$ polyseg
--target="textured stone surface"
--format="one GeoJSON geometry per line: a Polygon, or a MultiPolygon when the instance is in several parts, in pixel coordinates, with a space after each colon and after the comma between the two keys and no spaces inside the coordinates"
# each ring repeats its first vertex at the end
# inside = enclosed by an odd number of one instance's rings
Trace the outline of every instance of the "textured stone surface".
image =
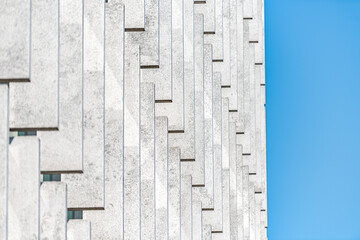
{"type": "Polygon", "coordinates": [[[58,113],[59,109],[59,78],[58,72],[59,62],[59,1],[45,0],[31,0],[31,39],[30,74],[31,82],[17,83],[10,85],[10,128],[15,129],[19,129],[23,128],[28,129],[58,129],[59,117],[58,113]]]}
{"type": "Polygon", "coordinates": [[[105,197],[104,210],[94,210],[84,211],[83,215],[84,219],[91,221],[91,235],[93,239],[123,239],[123,178],[123,159],[124,127],[124,105],[123,94],[124,74],[123,70],[124,58],[124,9],[123,5],[117,2],[112,1],[106,4],[105,15],[106,15],[105,50],[105,146],[105,197]]]}
{"type": "Polygon", "coordinates": [[[31,8],[31,0],[17,0],[13,1],[9,0],[5,0],[0,2],[0,34],[1,38],[0,51],[0,82],[21,81],[30,81],[30,30],[31,8]]]}
{"type": "Polygon", "coordinates": [[[66,240],[67,211],[67,187],[65,183],[59,182],[42,182],[40,189],[40,239],[47,240],[47,239],[62,240],[66,240]]]}
{"type": "Polygon", "coordinates": [[[68,172],[83,171],[83,141],[82,137],[83,131],[83,117],[82,92],[83,86],[82,69],[83,45],[82,36],[83,26],[82,22],[83,16],[83,0],[63,0],[59,2],[61,15],[60,22],[60,26],[59,76],[59,132],[45,131],[37,133],[41,141],[41,172],[68,172]]]}
{"type": "Polygon", "coordinates": [[[84,3],[84,36],[83,77],[84,81],[83,94],[83,122],[84,126],[83,131],[83,174],[65,174],[63,179],[68,185],[68,207],[74,209],[104,209],[104,83],[104,28],[104,2],[99,0],[89,0],[84,3]]]}
{"type": "Polygon", "coordinates": [[[0,84],[0,239],[6,239],[7,233],[7,227],[8,205],[8,165],[9,157],[8,159],[9,125],[8,123],[9,119],[9,99],[8,84],[0,84]]]}
{"type": "Polygon", "coordinates": [[[67,239],[70,240],[88,240],[92,239],[91,236],[91,225],[90,221],[86,220],[69,220],[67,223],[67,239]]]}
{"type": "MultiPolygon", "coordinates": [[[[266,146],[264,29],[264,0],[57,0],[5,1],[0,4],[0,39],[0,239],[94,239],[98,240],[141,239],[198,239],[265,240],[267,233],[266,146]],[[61,174],[61,182],[43,182],[40,188],[40,171],[44,174],[61,174]],[[81,219],[66,219],[68,210],[77,212],[71,216],[81,219]]],[[[41,175],[41,180],[54,178],[41,175]]]]}
{"type": "Polygon", "coordinates": [[[9,157],[8,202],[8,239],[20,240],[25,239],[38,239],[40,236],[39,230],[40,230],[40,162],[40,155],[39,151],[40,143],[36,136],[30,136],[28,137],[15,137],[9,147],[9,157]]]}

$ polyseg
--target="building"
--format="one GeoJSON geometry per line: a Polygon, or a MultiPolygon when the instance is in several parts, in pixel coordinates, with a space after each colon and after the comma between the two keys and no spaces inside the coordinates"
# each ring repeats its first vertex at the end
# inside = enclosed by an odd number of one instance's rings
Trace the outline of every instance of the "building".
{"type": "Polygon", "coordinates": [[[267,217],[266,186],[264,19],[263,0],[107,0],[5,0],[0,3],[0,239],[171,239],[266,239],[267,217]]]}

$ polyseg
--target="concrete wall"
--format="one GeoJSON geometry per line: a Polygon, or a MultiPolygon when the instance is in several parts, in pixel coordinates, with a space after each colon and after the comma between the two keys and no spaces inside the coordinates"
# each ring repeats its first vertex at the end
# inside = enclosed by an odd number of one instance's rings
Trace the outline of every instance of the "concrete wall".
{"type": "Polygon", "coordinates": [[[0,239],[202,239],[267,240],[266,149],[265,108],[264,10],[264,0],[31,0],[0,1],[0,128],[0,239]],[[42,174],[61,174],[61,182],[41,182],[42,174]],[[82,219],[67,220],[67,210],[82,211],[82,219]],[[36,136],[18,136],[18,132],[36,131],[36,136]]]}

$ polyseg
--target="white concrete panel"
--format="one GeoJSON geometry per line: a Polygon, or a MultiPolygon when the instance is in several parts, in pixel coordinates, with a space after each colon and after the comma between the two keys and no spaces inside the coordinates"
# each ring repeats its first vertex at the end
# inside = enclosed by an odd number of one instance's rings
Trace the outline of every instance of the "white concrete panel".
{"type": "Polygon", "coordinates": [[[212,229],[211,225],[203,225],[203,239],[206,240],[212,240],[212,229]]]}
{"type": "Polygon", "coordinates": [[[0,33],[1,37],[0,54],[0,82],[19,81],[30,81],[30,35],[31,13],[31,0],[17,0],[13,1],[9,0],[3,0],[0,4],[0,33]]]}
{"type": "Polygon", "coordinates": [[[105,2],[101,0],[89,0],[84,2],[84,67],[83,108],[83,119],[84,123],[83,134],[83,174],[64,174],[62,180],[68,184],[68,207],[72,209],[104,209],[104,86],[105,82],[104,75],[104,19],[104,6],[105,2]]]}
{"type": "MultiPolygon", "coordinates": [[[[140,45],[140,62],[142,68],[159,68],[159,4],[158,0],[145,0],[145,5],[142,10],[139,3],[143,4],[144,0],[125,0],[125,14],[126,12],[125,20],[126,34],[127,42],[136,45],[140,45]],[[130,29],[128,29],[128,19],[129,15],[127,13],[129,10],[131,13],[133,7],[138,8],[137,11],[145,10],[145,31],[133,31],[130,29]]],[[[135,16],[139,15],[139,13],[132,15],[135,16]]],[[[131,19],[132,21],[135,19],[131,19]]]]}
{"type": "Polygon", "coordinates": [[[59,58],[59,0],[53,1],[31,0],[31,59],[30,63],[31,73],[31,83],[15,83],[10,86],[10,129],[58,129],[59,119],[58,113],[59,109],[58,74],[59,66],[58,62],[59,58]]]}
{"type": "Polygon", "coordinates": [[[251,180],[249,183],[249,202],[250,220],[250,240],[255,240],[256,238],[256,214],[255,195],[255,187],[253,182],[251,180]]]}
{"type": "MultiPolygon", "coordinates": [[[[256,86],[255,85],[255,66],[254,62],[255,52],[255,47],[256,43],[251,43],[250,46],[249,64],[250,74],[250,83],[249,88],[250,92],[249,111],[249,124],[248,133],[250,133],[250,151],[251,155],[250,156],[249,169],[250,173],[257,173],[256,171],[257,167],[256,156],[256,115],[255,106],[256,108],[255,90],[256,86]]],[[[247,127],[247,125],[244,126],[247,127]]]]}
{"type": "Polygon", "coordinates": [[[123,143],[124,141],[124,102],[123,98],[124,70],[124,8],[122,3],[112,1],[105,4],[105,20],[106,24],[105,41],[106,41],[105,48],[105,144],[105,205],[104,210],[99,210],[83,211],[83,218],[88,219],[91,223],[91,235],[93,239],[123,239],[123,183],[124,177],[123,173],[124,155],[123,143]]]}
{"type": "Polygon", "coordinates": [[[243,188],[244,184],[244,177],[242,154],[242,146],[240,145],[236,145],[237,156],[236,163],[236,204],[237,210],[236,208],[237,222],[237,233],[238,239],[244,239],[245,235],[244,234],[244,217],[245,207],[244,203],[243,194],[245,193],[243,188]]]}
{"type": "Polygon", "coordinates": [[[140,196],[140,125],[140,52],[139,46],[129,44],[125,44],[125,67],[124,90],[124,239],[136,239],[140,238],[140,203],[141,205],[140,196]]]}
{"type": "MultiPolygon", "coordinates": [[[[232,83],[231,76],[230,54],[231,49],[230,48],[230,0],[223,0],[223,5],[222,14],[223,24],[222,28],[223,38],[223,56],[222,61],[218,61],[214,62],[214,71],[216,72],[220,72],[222,76],[222,79],[221,86],[227,88],[231,87],[231,81],[232,83]]],[[[214,54],[215,56],[215,51],[214,54]]]]}
{"type": "Polygon", "coordinates": [[[193,199],[192,206],[192,224],[193,234],[192,239],[195,240],[201,240],[203,239],[202,224],[202,205],[200,201],[194,201],[193,199]]]}
{"type": "Polygon", "coordinates": [[[237,166],[238,158],[237,154],[236,135],[236,125],[234,122],[230,122],[229,135],[230,152],[229,156],[230,156],[229,172],[230,176],[229,177],[230,201],[229,206],[230,204],[230,239],[237,239],[238,228],[238,224],[237,193],[237,166]]]}
{"type": "MultiPolygon", "coordinates": [[[[172,51],[171,58],[172,68],[171,72],[172,76],[172,97],[171,102],[165,101],[160,101],[156,106],[156,116],[168,116],[169,126],[169,130],[175,132],[184,132],[184,123],[185,119],[184,112],[184,40],[183,42],[184,34],[183,30],[184,26],[183,18],[184,14],[183,9],[183,0],[172,0],[171,6],[172,16],[171,23],[172,27],[171,32],[171,43],[172,51]]],[[[158,80],[156,80],[156,88],[159,88],[158,80]]],[[[162,26],[160,29],[160,37],[162,37],[162,26]]],[[[161,58],[160,64],[163,64],[163,60],[161,58]]],[[[160,7],[163,5],[161,3],[160,7]]],[[[160,22],[162,18],[161,16],[160,22]]]]}
{"type": "Polygon", "coordinates": [[[82,137],[83,131],[83,109],[82,100],[83,78],[82,74],[83,42],[83,0],[62,0],[60,3],[60,35],[59,90],[59,131],[43,131],[37,133],[41,141],[41,172],[83,172],[83,141],[82,137]]]}
{"type": "Polygon", "coordinates": [[[267,218],[266,211],[261,211],[260,214],[261,224],[260,235],[260,239],[266,239],[266,230],[267,226],[266,224],[267,220],[266,220],[267,218]]]}
{"type": "Polygon", "coordinates": [[[243,233],[244,239],[250,239],[250,208],[249,203],[250,205],[249,194],[249,167],[247,166],[243,166],[242,169],[242,189],[243,217],[243,233]]]}
{"type": "Polygon", "coordinates": [[[255,78],[254,76],[255,82],[255,122],[255,147],[254,152],[255,150],[256,172],[256,178],[255,191],[258,192],[262,192],[264,191],[263,176],[264,172],[263,165],[262,163],[263,159],[261,152],[262,148],[262,140],[261,133],[262,123],[261,125],[262,119],[262,110],[264,106],[261,100],[261,84],[260,86],[261,78],[261,70],[262,66],[260,65],[255,65],[255,78]]]}
{"type": "MultiPolygon", "coordinates": [[[[141,83],[141,94],[140,92],[141,100],[141,137],[140,141],[141,151],[141,166],[141,177],[141,197],[141,239],[154,239],[156,233],[155,218],[156,214],[155,205],[155,187],[157,190],[155,183],[156,176],[155,175],[155,159],[158,160],[155,156],[155,134],[155,88],[153,83],[141,83]]],[[[167,134],[167,129],[164,129],[165,137],[167,134]]],[[[161,169],[166,173],[167,169],[161,169]]],[[[165,145],[165,152],[167,149],[167,145],[165,145]]],[[[159,157],[163,157],[161,153],[159,157]]]]}
{"type": "Polygon", "coordinates": [[[250,20],[249,23],[249,42],[257,43],[259,40],[259,38],[258,33],[259,35],[258,26],[258,20],[257,18],[253,20],[250,20]]]}
{"type": "Polygon", "coordinates": [[[169,240],[180,240],[181,222],[181,191],[180,187],[181,183],[181,175],[180,150],[177,148],[169,148],[168,176],[168,202],[169,234],[169,240]]]}
{"type": "Polygon", "coordinates": [[[203,15],[199,14],[194,14],[194,56],[195,62],[194,66],[195,80],[194,99],[195,103],[194,107],[195,115],[195,119],[194,123],[195,129],[195,161],[183,162],[182,167],[182,171],[187,174],[192,174],[192,182],[194,186],[203,186],[205,181],[204,170],[204,159],[205,155],[204,150],[204,51],[203,28],[204,24],[203,19],[203,15]]]}
{"type": "Polygon", "coordinates": [[[238,48],[237,55],[237,63],[238,85],[238,89],[237,93],[238,99],[238,114],[237,129],[237,133],[242,133],[245,131],[244,128],[244,113],[245,115],[244,108],[244,30],[243,7],[243,1],[235,1],[237,2],[236,6],[237,10],[237,50],[238,48]]]}
{"type": "Polygon", "coordinates": [[[237,37],[237,6],[236,8],[237,0],[230,0],[229,5],[229,50],[229,63],[228,63],[230,70],[230,88],[223,88],[223,97],[229,97],[229,109],[232,113],[234,115],[238,117],[238,110],[239,106],[238,97],[239,88],[238,79],[238,72],[237,59],[238,51],[242,51],[242,49],[239,49],[237,45],[238,38],[237,37]]]}
{"type": "Polygon", "coordinates": [[[185,175],[181,174],[181,227],[181,239],[184,240],[191,240],[193,235],[192,230],[192,180],[191,175],[185,175]]]}
{"type": "Polygon", "coordinates": [[[33,239],[37,239],[41,236],[39,235],[40,225],[40,167],[40,144],[39,139],[35,136],[29,136],[25,137],[15,137],[9,147],[9,155],[8,196],[8,238],[14,240],[33,239]]]}
{"type": "MultiPolygon", "coordinates": [[[[123,0],[123,2],[126,8],[125,15],[125,27],[127,30],[144,31],[145,29],[145,0],[123,0]]],[[[109,1],[113,1],[115,0],[111,0],[109,1]]]]}
{"type": "Polygon", "coordinates": [[[224,169],[223,172],[222,178],[223,178],[222,182],[223,196],[223,208],[222,206],[223,214],[223,222],[222,220],[223,227],[222,232],[213,232],[213,234],[212,239],[217,240],[230,239],[230,194],[229,190],[230,184],[229,179],[230,181],[229,174],[229,169],[224,169]]]}
{"type": "Polygon", "coordinates": [[[243,77],[243,98],[244,102],[243,106],[244,118],[244,130],[243,134],[237,134],[237,143],[243,145],[243,154],[247,155],[251,155],[251,147],[250,143],[251,129],[251,118],[250,109],[251,105],[250,100],[250,59],[249,61],[250,55],[249,30],[249,20],[244,20],[243,23],[244,28],[243,41],[243,48],[244,54],[243,52],[244,61],[243,70],[244,68],[243,77]]]}
{"type": "Polygon", "coordinates": [[[227,98],[222,98],[222,121],[221,119],[222,125],[222,137],[221,142],[222,140],[222,165],[223,169],[229,169],[230,160],[229,159],[230,155],[229,140],[230,135],[229,128],[229,99],[227,98]]]}
{"type": "Polygon", "coordinates": [[[204,133],[205,167],[204,173],[205,177],[205,186],[193,188],[194,199],[201,199],[203,209],[214,209],[213,202],[214,194],[213,190],[214,186],[213,178],[214,180],[213,167],[213,103],[213,82],[212,59],[212,45],[205,45],[204,48],[204,133]]]}
{"type": "Polygon", "coordinates": [[[225,0],[215,0],[215,23],[216,21],[215,30],[215,34],[205,34],[204,38],[205,44],[212,44],[213,48],[213,57],[214,61],[219,62],[223,61],[224,56],[223,35],[223,1],[225,0]]]}
{"type": "Polygon", "coordinates": [[[195,119],[194,112],[195,114],[194,90],[195,86],[194,79],[194,18],[193,9],[194,5],[192,1],[184,1],[183,10],[184,8],[184,36],[183,40],[184,48],[184,117],[184,132],[179,131],[173,132],[169,135],[169,142],[172,147],[180,147],[181,151],[181,160],[194,161],[195,159],[195,119]]]}
{"type": "Polygon", "coordinates": [[[155,178],[156,214],[156,239],[164,239],[168,238],[168,125],[166,117],[156,117],[155,122],[155,178]]]}
{"type": "Polygon", "coordinates": [[[261,221],[261,207],[263,199],[263,194],[261,193],[256,192],[255,195],[255,225],[256,239],[261,239],[261,231],[264,226],[261,221]]]}
{"type": "Polygon", "coordinates": [[[253,1],[255,0],[244,0],[243,3],[244,20],[245,19],[252,19],[253,17],[253,1]]]}
{"type": "Polygon", "coordinates": [[[215,73],[213,79],[214,83],[213,88],[213,144],[214,178],[214,208],[207,210],[203,212],[203,225],[212,225],[212,231],[217,232],[222,232],[222,198],[222,152],[221,141],[222,129],[221,125],[222,113],[221,88],[221,76],[219,73],[215,73]]]}
{"type": "Polygon", "coordinates": [[[207,0],[206,3],[194,1],[195,5],[194,10],[195,14],[203,14],[204,16],[204,34],[215,34],[216,27],[215,10],[215,0],[207,0]]]}
{"type": "Polygon", "coordinates": [[[262,0],[255,0],[254,5],[255,7],[256,5],[256,15],[255,19],[256,23],[256,29],[254,29],[256,36],[258,40],[258,44],[256,45],[255,54],[255,63],[259,63],[259,64],[264,62],[264,46],[265,48],[264,41],[264,4],[262,0]]]}
{"type": "MultiPolygon", "coordinates": [[[[265,104],[262,108],[261,115],[261,159],[262,177],[261,181],[263,185],[263,189],[264,199],[262,206],[262,209],[267,211],[267,181],[266,152],[266,118],[265,120],[266,111],[265,104]]],[[[265,86],[261,86],[261,103],[265,103],[265,86]]],[[[265,217],[265,224],[267,227],[267,217],[265,217]]]]}
{"type": "Polygon", "coordinates": [[[56,240],[66,240],[67,210],[67,187],[65,183],[61,182],[42,182],[40,189],[40,239],[45,240],[51,239],[56,240]]]}
{"type": "Polygon", "coordinates": [[[72,219],[67,222],[67,240],[91,240],[91,225],[90,221],[86,220],[82,220],[72,219]]]}
{"type": "Polygon", "coordinates": [[[8,165],[9,159],[8,155],[9,131],[9,91],[8,84],[0,84],[0,240],[7,239],[8,217],[8,165]]]}
{"type": "Polygon", "coordinates": [[[159,68],[146,68],[141,71],[141,78],[143,82],[155,82],[155,91],[156,95],[155,98],[158,103],[171,102],[173,97],[172,64],[172,11],[171,7],[172,5],[171,0],[158,2],[159,8],[159,68]]]}

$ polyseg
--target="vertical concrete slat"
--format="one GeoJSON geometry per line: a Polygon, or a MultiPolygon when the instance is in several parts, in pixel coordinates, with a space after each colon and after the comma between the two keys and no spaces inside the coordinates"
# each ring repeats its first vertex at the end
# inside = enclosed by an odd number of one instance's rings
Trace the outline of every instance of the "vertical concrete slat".
{"type": "Polygon", "coordinates": [[[15,137],[9,147],[9,161],[8,196],[8,238],[13,240],[32,239],[38,239],[40,236],[40,168],[40,144],[39,139],[35,136],[29,136],[25,137],[15,137]]]}
{"type": "MultiPolygon", "coordinates": [[[[267,212],[267,169],[266,164],[267,166],[266,159],[266,119],[265,94],[265,86],[261,86],[261,104],[263,104],[261,107],[261,159],[262,177],[261,181],[263,185],[263,188],[264,200],[262,204],[262,210],[265,210],[265,216],[267,212]]],[[[265,217],[265,226],[267,226],[267,217],[265,217]]]]}
{"type": "Polygon", "coordinates": [[[205,34],[204,39],[205,44],[212,44],[213,48],[213,57],[214,61],[219,61],[219,62],[223,61],[224,56],[223,45],[224,44],[223,37],[223,1],[225,0],[215,0],[215,23],[216,21],[215,30],[216,28],[215,34],[205,34]]]}
{"type": "Polygon", "coordinates": [[[83,141],[82,137],[83,133],[83,96],[82,92],[83,86],[83,13],[83,0],[62,0],[60,3],[60,48],[59,52],[60,56],[59,61],[59,131],[42,131],[37,134],[42,142],[41,147],[41,172],[75,172],[83,171],[83,141]]]}
{"type": "Polygon", "coordinates": [[[222,177],[223,179],[222,183],[223,195],[223,208],[222,206],[223,214],[223,220],[222,225],[223,223],[223,228],[221,232],[213,232],[213,239],[216,240],[230,239],[230,193],[229,189],[230,185],[229,179],[230,181],[229,170],[227,167],[227,169],[223,169],[223,173],[222,177]]]}
{"type": "Polygon", "coordinates": [[[194,1],[195,6],[194,9],[195,14],[199,14],[199,13],[204,15],[204,34],[215,34],[216,30],[215,10],[215,0],[207,0],[206,3],[198,2],[194,1]]]}
{"type": "MultiPolygon", "coordinates": [[[[262,146],[261,129],[262,125],[261,124],[262,120],[261,115],[262,115],[261,111],[264,105],[263,104],[261,100],[261,87],[260,83],[261,79],[261,67],[263,67],[259,65],[255,65],[255,75],[254,79],[255,81],[254,85],[255,89],[255,124],[255,147],[254,151],[255,151],[256,171],[256,180],[255,191],[258,192],[263,192],[264,190],[263,177],[264,172],[263,171],[262,157],[261,152],[262,146]]],[[[263,195],[260,196],[263,197],[263,195]]]]}
{"type": "Polygon", "coordinates": [[[245,112],[244,107],[244,30],[243,7],[243,1],[236,1],[237,5],[236,4],[237,12],[237,50],[238,48],[237,55],[237,62],[238,84],[238,89],[237,93],[238,99],[238,116],[237,129],[237,133],[244,133],[245,129],[244,128],[244,120],[245,122],[244,116],[245,112]]]}
{"type": "Polygon", "coordinates": [[[10,129],[58,129],[59,119],[58,110],[59,112],[59,81],[58,77],[59,63],[59,0],[53,1],[31,0],[31,59],[30,63],[31,75],[31,82],[17,83],[10,86],[10,129]]]}
{"type": "Polygon", "coordinates": [[[61,182],[42,182],[40,189],[40,239],[47,240],[47,239],[60,240],[66,240],[67,210],[67,187],[65,183],[61,182]]]}
{"type": "Polygon", "coordinates": [[[144,31],[145,31],[145,0],[122,0],[125,5],[127,10],[126,9],[125,16],[125,27],[127,30],[144,31]]]}
{"type": "Polygon", "coordinates": [[[256,214],[255,195],[255,186],[254,182],[250,180],[249,185],[249,199],[250,223],[250,240],[255,240],[256,238],[256,214]]]}
{"type": "Polygon", "coordinates": [[[204,159],[205,155],[204,150],[204,52],[203,29],[204,23],[203,19],[203,15],[199,14],[195,14],[194,17],[194,78],[195,83],[194,90],[194,121],[195,133],[194,137],[195,147],[195,161],[182,162],[182,166],[183,172],[187,173],[192,175],[192,179],[193,185],[199,186],[203,186],[205,182],[204,169],[204,159]]]}
{"type": "MultiPolygon", "coordinates": [[[[250,43],[249,56],[248,62],[249,66],[250,75],[249,81],[250,85],[249,86],[249,91],[250,95],[249,102],[249,122],[250,144],[250,153],[249,170],[251,174],[257,173],[256,171],[257,167],[256,156],[256,115],[255,106],[256,108],[255,88],[256,90],[255,81],[255,45],[258,43],[250,43]]],[[[255,183],[255,187],[257,187],[258,183],[256,181],[255,183]]]]}
{"type": "Polygon", "coordinates": [[[86,220],[85,220],[72,219],[67,222],[67,240],[91,240],[91,225],[90,221],[86,220]]]}
{"type": "MultiPolygon", "coordinates": [[[[140,63],[142,68],[158,68],[159,66],[159,4],[158,0],[124,0],[125,4],[125,29],[127,37],[129,43],[136,45],[140,45],[140,63]],[[144,29],[128,29],[128,24],[132,25],[135,19],[130,19],[132,22],[127,21],[129,17],[128,12],[132,11],[134,7],[138,8],[137,11],[144,10],[145,19],[144,24],[144,29]],[[143,1],[145,6],[140,6],[140,1],[142,5],[143,1]]],[[[134,18],[138,16],[140,12],[135,12],[130,18],[134,18]]]]}
{"type": "MultiPolygon", "coordinates": [[[[172,97],[171,102],[161,101],[156,104],[156,116],[168,116],[169,128],[170,131],[174,131],[183,132],[184,130],[185,119],[184,100],[184,40],[183,42],[184,34],[183,30],[184,28],[184,23],[183,0],[171,0],[171,46],[172,50],[171,55],[171,61],[172,67],[171,71],[172,79],[172,97]]],[[[161,59],[160,64],[160,68],[164,63],[165,59],[163,60],[161,59]]],[[[162,26],[160,29],[160,37],[162,37],[162,26]]],[[[156,81],[156,89],[159,87],[158,81],[156,81]]],[[[156,92],[156,100],[158,95],[157,90],[156,92]]],[[[160,3],[160,7],[163,5],[160,3]]],[[[162,18],[161,16],[160,22],[162,18]]]]}
{"type": "Polygon", "coordinates": [[[192,239],[195,240],[202,240],[203,238],[202,219],[202,205],[200,201],[194,201],[193,199],[192,206],[192,224],[193,234],[192,239]]]}
{"type": "Polygon", "coordinates": [[[205,185],[202,187],[194,187],[193,189],[194,199],[201,199],[203,209],[214,209],[214,191],[213,156],[213,93],[213,80],[212,57],[212,45],[208,44],[204,46],[204,124],[204,147],[205,155],[204,168],[205,185]]]}
{"type": "MultiPolygon", "coordinates": [[[[140,50],[138,45],[125,44],[125,60],[124,93],[124,207],[124,239],[136,239],[140,238],[140,209],[141,205],[140,194],[140,115],[140,50]]],[[[125,41],[127,41],[127,37],[125,34],[125,41]]]]}
{"type": "Polygon", "coordinates": [[[243,231],[244,239],[249,240],[250,238],[250,208],[249,203],[250,205],[249,194],[250,196],[249,190],[250,192],[249,183],[249,167],[247,166],[243,166],[242,169],[242,192],[243,212],[243,231]]]}
{"type": "Polygon", "coordinates": [[[193,9],[194,5],[192,1],[184,1],[183,9],[184,13],[184,37],[182,41],[184,42],[184,70],[183,74],[184,78],[184,131],[171,132],[169,135],[169,144],[173,147],[180,147],[181,151],[181,159],[184,160],[193,161],[195,158],[195,125],[194,127],[195,116],[194,87],[195,89],[194,82],[194,18],[193,9]]]}
{"type": "MultiPolygon", "coordinates": [[[[159,43],[158,41],[159,49],[159,58],[158,62],[159,66],[158,68],[146,68],[141,70],[142,78],[142,82],[155,82],[155,99],[160,105],[166,103],[172,103],[173,98],[173,94],[172,57],[172,23],[172,5],[171,0],[165,1],[158,1],[159,9],[159,29],[158,27],[159,35],[159,43]]],[[[157,49],[151,48],[155,51],[157,49]]]]}
{"type": "Polygon", "coordinates": [[[212,240],[212,226],[210,225],[203,225],[203,239],[206,240],[212,240]]]}
{"type": "Polygon", "coordinates": [[[169,148],[168,176],[168,197],[169,231],[169,240],[180,240],[181,222],[181,192],[180,183],[181,185],[181,173],[180,152],[179,148],[169,148]]]}
{"type": "Polygon", "coordinates": [[[9,153],[9,148],[8,150],[9,144],[9,89],[8,84],[1,83],[0,86],[0,240],[7,240],[8,224],[8,175],[9,153]]]}
{"type": "Polygon", "coordinates": [[[105,26],[104,22],[105,2],[101,0],[88,0],[84,2],[84,52],[83,75],[84,80],[83,87],[83,166],[83,174],[63,174],[63,181],[68,184],[68,207],[72,209],[104,209],[104,135],[104,114],[105,110],[104,87],[105,83],[104,74],[104,44],[105,26]]]}
{"type": "Polygon", "coordinates": [[[140,111],[141,117],[141,137],[140,141],[141,151],[141,166],[141,192],[141,239],[155,239],[156,228],[155,223],[155,218],[156,214],[155,209],[155,160],[155,94],[155,88],[153,83],[141,83],[141,107],[140,111]]]}
{"type": "Polygon", "coordinates": [[[237,224],[237,238],[240,239],[245,239],[244,230],[244,218],[245,206],[243,198],[244,190],[243,185],[244,187],[244,177],[242,153],[242,145],[236,145],[237,156],[236,163],[236,204],[237,210],[236,208],[237,224]]]}
{"type": "Polygon", "coordinates": [[[123,239],[123,186],[124,174],[123,170],[124,158],[124,23],[125,12],[123,4],[117,1],[111,1],[105,4],[105,22],[106,26],[105,31],[105,149],[105,201],[104,210],[99,210],[83,211],[83,218],[88,219],[91,223],[91,236],[95,239],[123,239]]]}
{"type": "Polygon", "coordinates": [[[223,5],[222,14],[223,24],[222,28],[223,46],[222,44],[223,50],[223,56],[222,61],[218,61],[214,62],[214,71],[216,72],[220,72],[222,76],[222,79],[221,86],[227,88],[231,87],[232,82],[231,78],[230,57],[230,50],[231,52],[230,45],[230,0],[223,0],[223,5]]]}
{"type": "Polygon", "coordinates": [[[0,35],[2,36],[0,48],[0,82],[19,81],[30,81],[30,44],[31,8],[31,0],[18,0],[14,1],[4,0],[0,4],[0,27],[1,25],[0,35]]]}
{"type": "Polygon", "coordinates": [[[230,72],[231,87],[223,89],[224,96],[229,98],[229,109],[232,114],[228,117],[232,117],[232,121],[239,122],[239,101],[238,95],[239,93],[238,67],[237,59],[238,55],[238,51],[242,51],[242,49],[238,48],[238,41],[237,34],[238,36],[237,30],[238,32],[237,23],[237,5],[236,7],[237,1],[235,0],[230,0],[229,7],[230,8],[229,13],[229,34],[230,34],[229,38],[230,44],[229,42],[230,48],[230,58],[229,62],[230,72]]]}
{"type": "Polygon", "coordinates": [[[222,144],[222,163],[223,169],[229,169],[229,163],[230,165],[229,159],[230,155],[229,150],[229,133],[230,135],[229,128],[229,99],[227,98],[222,98],[222,134],[221,138],[222,144]]]}
{"type": "Polygon", "coordinates": [[[155,120],[155,178],[156,214],[156,239],[168,239],[168,126],[167,117],[156,117],[155,120]]]}
{"type": "Polygon", "coordinates": [[[237,195],[237,163],[238,161],[236,139],[236,126],[235,122],[231,122],[230,125],[229,131],[230,157],[229,174],[230,174],[229,178],[230,190],[230,224],[230,239],[235,240],[237,240],[238,236],[238,222],[237,195]]]}
{"type": "Polygon", "coordinates": [[[212,231],[217,232],[222,232],[222,217],[223,213],[222,208],[222,160],[222,148],[221,144],[222,134],[222,118],[221,83],[221,73],[215,73],[213,80],[213,142],[214,174],[214,209],[205,210],[203,213],[203,223],[206,225],[212,225],[212,231]]]}
{"type": "Polygon", "coordinates": [[[244,19],[252,19],[253,17],[253,0],[244,0],[243,3],[244,19]]]}
{"type": "Polygon", "coordinates": [[[261,215],[261,207],[263,199],[263,194],[261,193],[256,192],[255,195],[255,221],[256,221],[255,225],[256,239],[259,240],[261,239],[261,231],[264,226],[262,226],[261,215]]]}
{"type": "MultiPolygon", "coordinates": [[[[243,98],[244,102],[243,106],[244,118],[244,132],[240,134],[237,134],[237,143],[242,144],[243,146],[243,155],[251,155],[251,143],[250,139],[251,135],[251,117],[250,110],[251,106],[250,91],[251,86],[250,81],[250,55],[249,32],[249,20],[243,20],[243,33],[244,31],[243,38],[243,57],[244,61],[243,70],[243,98]]],[[[247,166],[248,162],[245,159],[244,160],[247,166]]]]}
{"type": "Polygon", "coordinates": [[[181,207],[180,205],[181,211],[181,239],[187,240],[191,240],[193,235],[192,230],[192,180],[191,175],[183,175],[183,173],[181,173],[181,207]]]}

